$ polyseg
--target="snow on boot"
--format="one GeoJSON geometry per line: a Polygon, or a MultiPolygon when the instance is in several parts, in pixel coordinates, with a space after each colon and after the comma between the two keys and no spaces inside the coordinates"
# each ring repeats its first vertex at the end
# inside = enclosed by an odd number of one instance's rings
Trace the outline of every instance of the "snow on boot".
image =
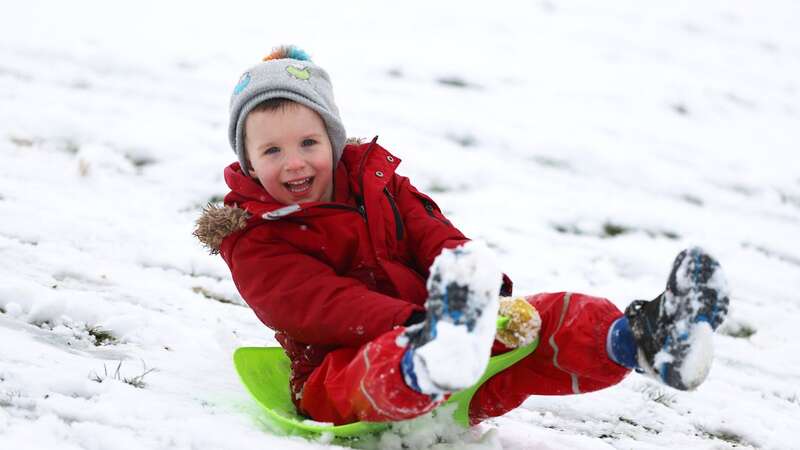
{"type": "Polygon", "coordinates": [[[704,381],[708,374],[713,358],[713,332],[724,320],[728,313],[729,295],[727,282],[717,261],[697,246],[683,251],[677,255],[664,292],[652,301],[637,300],[628,306],[625,312],[638,348],[638,363],[643,370],[671,387],[682,390],[693,390],[704,381]]]}
{"type": "Polygon", "coordinates": [[[408,339],[408,349],[403,357],[402,368],[406,384],[419,392],[435,396],[464,389],[476,383],[482,375],[488,363],[495,334],[502,275],[492,251],[483,244],[472,241],[452,250],[446,249],[436,258],[431,267],[427,287],[429,296],[426,302],[426,318],[423,323],[409,327],[404,336],[408,339]]]}

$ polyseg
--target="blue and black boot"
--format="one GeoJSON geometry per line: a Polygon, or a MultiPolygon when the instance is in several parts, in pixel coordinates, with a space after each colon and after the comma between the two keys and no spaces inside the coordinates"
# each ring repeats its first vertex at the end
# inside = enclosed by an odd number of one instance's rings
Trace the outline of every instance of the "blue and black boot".
{"type": "Polygon", "coordinates": [[[401,364],[405,381],[412,389],[431,395],[437,395],[464,389],[477,382],[484,371],[488,362],[495,333],[502,276],[492,251],[482,244],[470,242],[455,249],[444,249],[432,264],[427,284],[428,296],[424,321],[407,329],[405,335],[408,340],[407,349],[401,364]]]}
{"type": "Polygon", "coordinates": [[[725,319],[728,313],[729,293],[727,282],[717,261],[698,246],[683,251],[677,255],[664,292],[652,301],[636,300],[625,309],[625,314],[638,350],[637,360],[640,368],[669,386],[682,390],[693,390],[704,381],[710,369],[713,358],[713,332],[725,319]]]}

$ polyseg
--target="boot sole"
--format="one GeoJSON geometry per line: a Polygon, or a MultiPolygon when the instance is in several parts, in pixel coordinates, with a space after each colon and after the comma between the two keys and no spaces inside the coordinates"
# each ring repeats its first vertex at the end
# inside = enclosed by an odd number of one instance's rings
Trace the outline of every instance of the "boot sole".
{"type": "Polygon", "coordinates": [[[661,316],[671,324],[661,349],[654,357],[654,367],[662,381],[671,386],[683,390],[691,390],[700,385],[708,375],[713,359],[713,331],[723,322],[727,315],[729,300],[729,292],[726,280],[717,261],[697,246],[680,253],[676,258],[661,305],[661,316]]]}
{"type": "Polygon", "coordinates": [[[426,306],[429,312],[424,330],[428,335],[428,341],[416,349],[413,356],[420,388],[429,393],[458,391],[469,387],[478,381],[488,363],[496,330],[496,323],[502,274],[497,266],[493,253],[483,245],[471,242],[455,250],[444,250],[430,270],[434,275],[428,285],[430,298],[426,306]],[[425,373],[428,377],[419,377],[420,373],[425,373]]]}

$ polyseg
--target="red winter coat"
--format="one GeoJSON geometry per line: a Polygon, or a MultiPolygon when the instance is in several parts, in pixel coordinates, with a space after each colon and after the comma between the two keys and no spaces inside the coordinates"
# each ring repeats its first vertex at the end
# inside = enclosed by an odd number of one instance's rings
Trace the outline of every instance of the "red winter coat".
{"type": "MultiPolygon", "coordinates": [[[[334,202],[315,202],[287,206],[274,201],[258,182],[242,172],[237,162],[225,169],[225,179],[231,191],[225,198],[225,206],[237,206],[249,212],[247,227],[224,238],[219,249],[230,270],[239,292],[261,321],[276,332],[276,337],[292,361],[292,389],[300,393],[304,382],[329,351],[343,347],[357,348],[406,322],[413,311],[423,311],[427,293],[425,285],[431,263],[443,248],[455,247],[467,241],[466,237],[447,220],[432,200],[412,186],[408,179],[395,173],[400,160],[376,143],[376,138],[371,143],[347,146],[335,171],[334,202]]],[[[510,295],[511,281],[505,278],[504,295],[510,295]]]]}

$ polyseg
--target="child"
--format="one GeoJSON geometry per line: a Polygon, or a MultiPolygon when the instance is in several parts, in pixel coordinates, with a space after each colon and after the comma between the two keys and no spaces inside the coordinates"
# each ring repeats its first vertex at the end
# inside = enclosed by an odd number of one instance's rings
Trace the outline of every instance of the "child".
{"type": "MultiPolygon", "coordinates": [[[[229,141],[239,160],[225,168],[225,179],[230,189],[223,208],[209,207],[199,221],[195,234],[227,263],[239,292],[261,321],[273,330],[292,363],[291,387],[298,410],[314,420],[342,424],[357,421],[390,421],[412,418],[434,409],[449,393],[469,387],[479,379],[490,356],[510,349],[494,339],[499,296],[511,296],[512,281],[500,272],[489,249],[469,240],[444,216],[434,201],[395,172],[401,160],[379,145],[376,138],[368,143],[347,142],[327,74],[296,47],[281,47],[241,76],[230,101],[229,141]]],[[[682,251],[675,260],[664,292],[651,301],[634,301],[623,313],[606,299],[575,293],[544,293],[517,300],[538,310],[540,344],[534,353],[483,383],[470,404],[471,423],[508,412],[531,395],[562,395],[589,392],[617,384],[632,370],[643,372],[676,389],[695,389],[706,378],[712,358],[712,331],[726,318],[728,291],[717,261],[697,247],[682,251]]]]}

